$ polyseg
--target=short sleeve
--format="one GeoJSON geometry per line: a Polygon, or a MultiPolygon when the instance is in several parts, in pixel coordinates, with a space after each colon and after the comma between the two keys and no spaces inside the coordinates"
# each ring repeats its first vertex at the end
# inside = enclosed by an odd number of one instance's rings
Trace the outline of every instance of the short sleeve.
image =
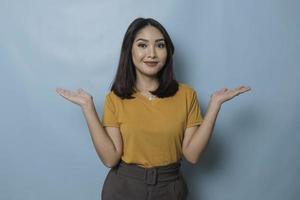
{"type": "Polygon", "coordinates": [[[117,111],[116,106],[110,94],[107,94],[105,98],[104,104],[103,107],[102,126],[107,126],[120,127],[120,124],[118,122],[117,111]]]}
{"type": "Polygon", "coordinates": [[[203,119],[201,113],[199,102],[197,97],[197,93],[193,90],[190,94],[189,99],[188,97],[189,102],[187,122],[187,124],[186,128],[191,127],[196,125],[200,125],[203,121],[203,119]]]}

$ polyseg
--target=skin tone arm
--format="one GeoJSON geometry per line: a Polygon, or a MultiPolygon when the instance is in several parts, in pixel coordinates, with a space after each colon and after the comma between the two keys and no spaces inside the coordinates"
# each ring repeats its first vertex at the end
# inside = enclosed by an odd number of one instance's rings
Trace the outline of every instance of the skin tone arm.
{"type": "Polygon", "coordinates": [[[201,126],[197,126],[191,127],[186,129],[185,133],[182,147],[184,156],[186,160],[193,164],[197,164],[202,153],[206,147],[213,131],[217,116],[222,104],[240,94],[251,90],[251,87],[239,86],[233,90],[229,90],[226,88],[222,88],[224,89],[218,91],[211,95],[211,97],[206,114],[202,123],[201,126]]]}
{"type": "Polygon", "coordinates": [[[56,91],[57,93],[66,99],[80,106],[86,120],[91,137],[95,148],[97,153],[104,165],[108,167],[112,167],[118,163],[121,157],[122,153],[122,140],[120,136],[119,128],[115,127],[103,127],[99,119],[94,105],[92,96],[90,95],[82,89],[77,90],[77,92],[74,92],[60,88],[57,88],[56,91]]]}

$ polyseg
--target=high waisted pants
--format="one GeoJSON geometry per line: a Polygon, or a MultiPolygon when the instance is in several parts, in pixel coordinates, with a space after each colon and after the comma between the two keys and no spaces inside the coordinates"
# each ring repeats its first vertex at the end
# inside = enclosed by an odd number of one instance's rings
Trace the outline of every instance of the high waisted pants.
{"type": "Polygon", "coordinates": [[[164,166],[155,167],[149,168],[144,168],[134,164],[128,164],[121,160],[119,164],[112,168],[110,170],[105,179],[101,193],[102,200],[186,200],[188,193],[188,188],[185,180],[180,170],[181,165],[180,161],[164,166]]]}

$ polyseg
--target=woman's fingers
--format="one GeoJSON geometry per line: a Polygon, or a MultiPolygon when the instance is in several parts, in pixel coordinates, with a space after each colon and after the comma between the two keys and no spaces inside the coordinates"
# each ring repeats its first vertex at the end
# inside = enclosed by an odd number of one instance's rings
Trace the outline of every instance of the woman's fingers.
{"type": "Polygon", "coordinates": [[[242,86],[238,88],[238,91],[242,93],[247,91],[251,90],[251,88],[247,86],[242,86]]]}
{"type": "Polygon", "coordinates": [[[63,96],[65,94],[65,90],[61,88],[57,88],[56,91],[59,95],[63,96]]]}
{"type": "Polygon", "coordinates": [[[92,100],[92,96],[86,92],[81,88],[80,88],[75,91],[68,90],[61,88],[57,88],[56,91],[59,95],[72,102],[76,104],[81,105],[88,103],[92,100]]]}
{"type": "Polygon", "coordinates": [[[63,89],[61,88],[56,88],[56,92],[59,93],[63,91],[63,89]]]}
{"type": "Polygon", "coordinates": [[[63,96],[69,96],[70,92],[67,90],[60,88],[59,88],[55,91],[59,92],[57,93],[63,96]]]}
{"type": "Polygon", "coordinates": [[[232,96],[236,96],[247,91],[251,90],[251,88],[247,86],[242,86],[244,85],[240,86],[239,86],[232,90],[227,88],[223,88],[217,92],[225,94],[232,96]]]}
{"type": "Polygon", "coordinates": [[[237,90],[242,90],[242,91],[246,90],[250,90],[251,88],[248,86],[240,86],[234,89],[237,90]]]}
{"type": "Polygon", "coordinates": [[[60,88],[57,88],[56,90],[58,94],[67,99],[68,100],[70,100],[77,95],[77,94],[71,91],[60,88]]]}
{"type": "Polygon", "coordinates": [[[247,86],[240,86],[234,89],[235,93],[235,95],[237,95],[238,97],[238,95],[247,91],[251,90],[251,88],[247,86]]]}
{"type": "Polygon", "coordinates": [[[92,97],[91,96],[90,94],[81,88],[80,88],[78,89],[77,90],[78,94],[81,96],[88,98],[92,97]]]}

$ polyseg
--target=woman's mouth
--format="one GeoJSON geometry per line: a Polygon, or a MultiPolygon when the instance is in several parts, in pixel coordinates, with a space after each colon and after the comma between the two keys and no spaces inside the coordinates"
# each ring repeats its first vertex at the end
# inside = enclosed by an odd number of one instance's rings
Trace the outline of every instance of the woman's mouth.
{"type": "Polygon", "coordinates": [[[144,63],[149,66],[152,67],[157,65],[158,63],[159,62],[146,61],[144,63]]]}

